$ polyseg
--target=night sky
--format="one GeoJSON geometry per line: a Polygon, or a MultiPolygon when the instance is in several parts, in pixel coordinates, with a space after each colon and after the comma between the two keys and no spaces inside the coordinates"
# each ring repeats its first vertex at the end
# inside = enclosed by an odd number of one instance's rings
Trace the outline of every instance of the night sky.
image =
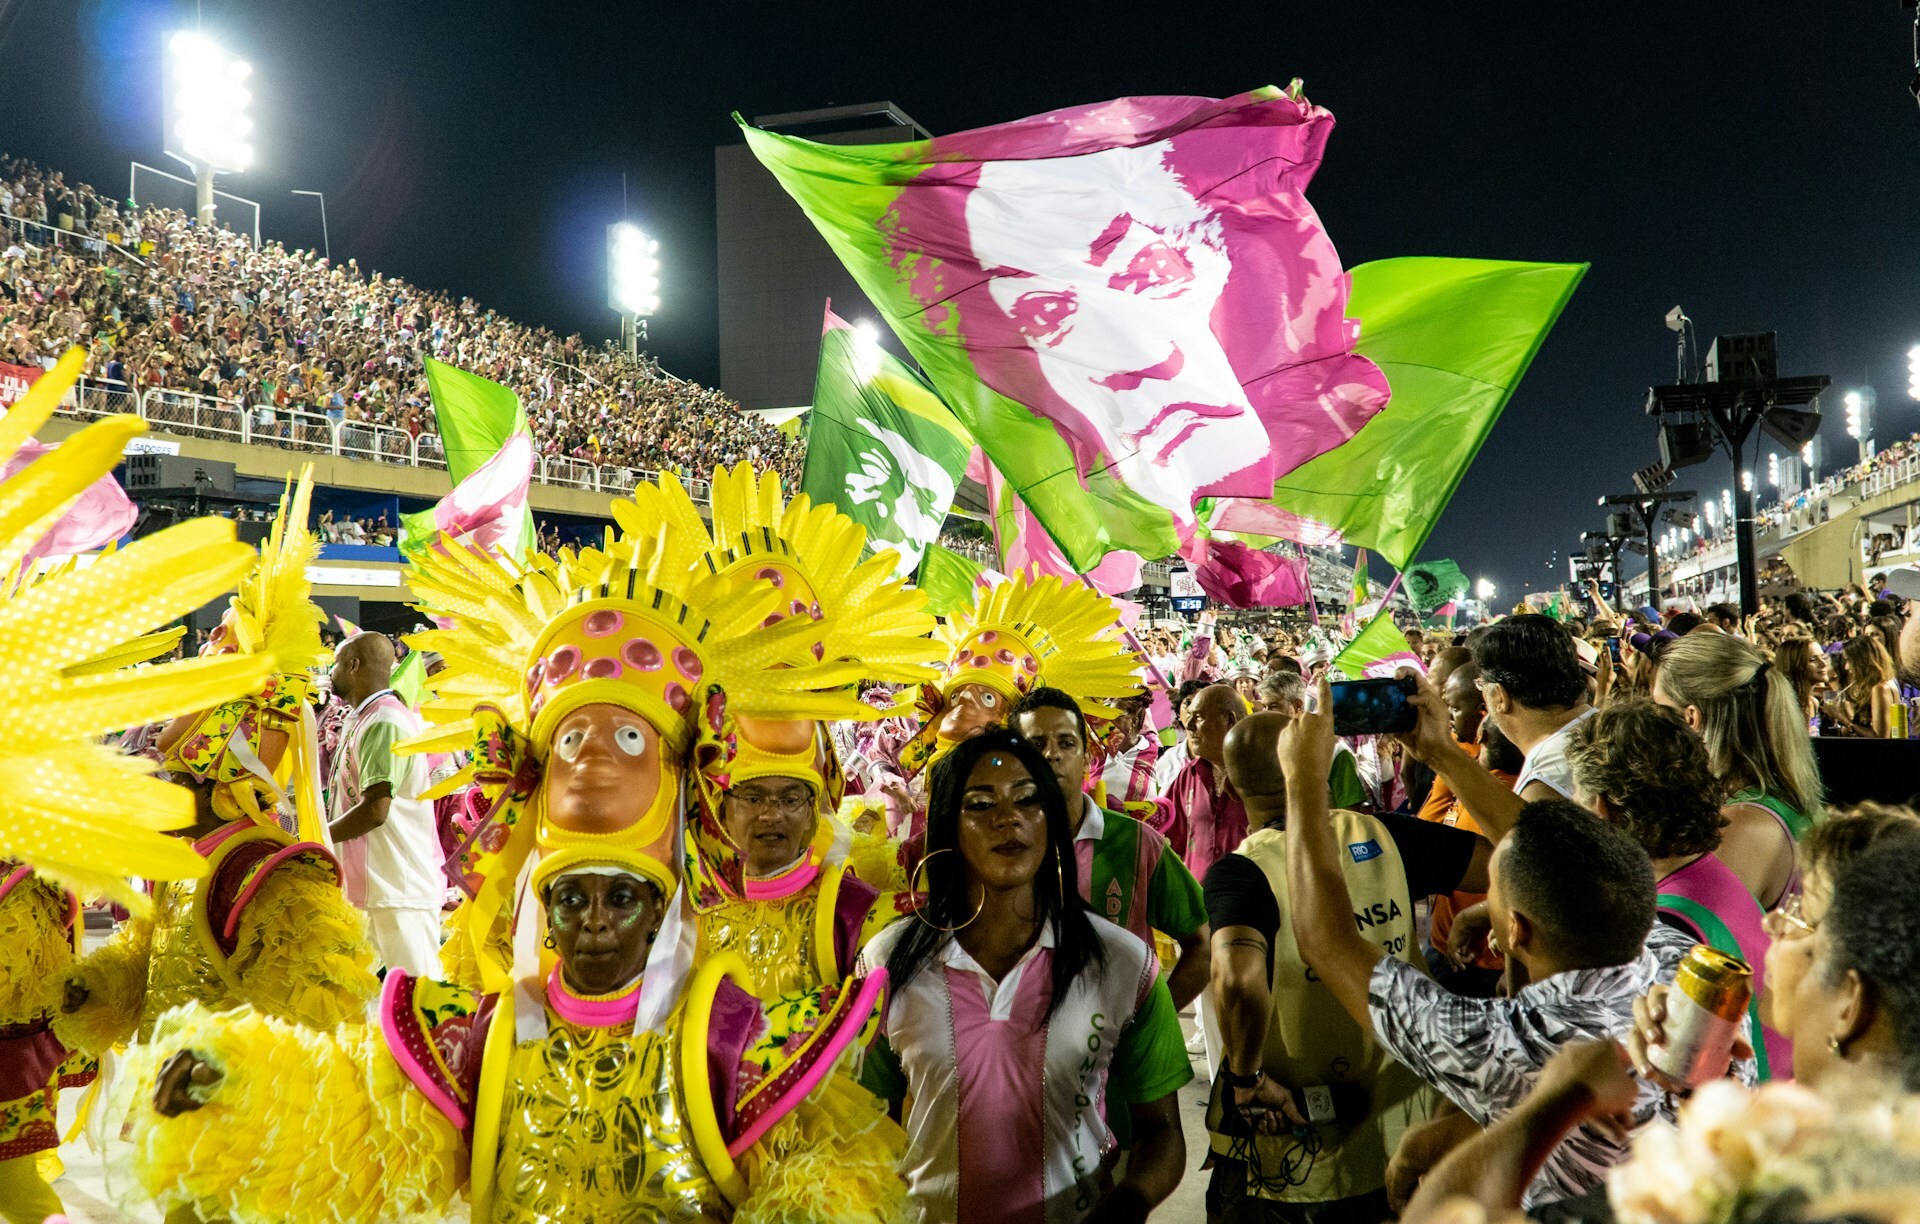
{"type": "MultiPolygon", "coordinates": [[[[1908,93],[1911,19],[1896,0],[1571,4],[1084,5],[730,4],[205,0],[204,27],[255,66],[258,167],[222,186],[262,203],[264,233],[296,245],[319,245],[318,211],[291,188],[325,190],[335,256],[473,297],[523,320],[606,338],[617,326],[604,305],[603,228],[619,216],[624,171],[632,216],[661,240],[665,291],[652,345],[670,370],[707,382],[717,377],[712,146],[736,139],[729,117],[888,99],[938,134],[1126,94],[1228,94],[1297,77],[1340,121],[1310,196],[1348,265],[1403,253],[1591,262],[1593,267],[1425,549],[1500,583],[1502,597],[1561,578],[1579,531],[1602,526],[1595,495],[1630,488],[1630,472],[1658,457],[1644,388],[1672,378],[1675,354],[1661,315],[1681,303],[1702,333],[1778,330],[1783,373],[1833,376],[1825,436],[1830,455],[1851,454],[1837,391],[1867,382],[1877,388],[1883,441],[1920,428],[1920,406],[1906,397],[1906,350],[1920,339],[1920,109],[1908,93]]],[[[160,165],[159,43],[196,6],[155,0],[0,0],[0,147],[123,194],[131,158],[160,165]]],[[[1683,471],[1680,482],[1713,492],[1730,482],[1726,463],[1683,471]]]]}

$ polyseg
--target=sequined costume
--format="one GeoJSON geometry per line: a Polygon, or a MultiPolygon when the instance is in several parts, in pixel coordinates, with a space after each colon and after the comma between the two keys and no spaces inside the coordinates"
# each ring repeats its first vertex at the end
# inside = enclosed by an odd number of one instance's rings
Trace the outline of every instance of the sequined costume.
{"type": "Polygon", "coordinates": [[[318,806],[309,670],[325,660],[305,569],[314,547],[305,523],[312,481],[309,471],[283,499],[274,525],[200,664],[251,659],[262,674],[248,692],[175,719],[157,738],[169,774],[201,792],[217,826],[195,842],[175,844],[199,864],[190,877],[157,887],[150,920],[135,921],[75,969],[87,1001],[55,1025],[76,1047],[93,1052],[149,1036],[156,1019],[169,1008],[192,1000],[216,1008],[248,1003],[278,1018],[323,1028],[360,1015],[378,988],[362,916],[344,898],[318,806]]]}
{"type": "Polygon", "coordinates": [[[475,1224],[625,1220],[884,1221],[904,1216],[904,1187],[895,1171],[904,1137],[872,1098],[829,1070],[846,1052],[870,1038],[884,1001],[883,975],[763,1004],[741,985],[738,961],[726,956],[705,964],[659,1030],[635,1030],[639,983],[608,997],[581,997],[557,973],[484,998],[449,984],[390,973],[372,1025],[349,1025],[323,1035],[244,1012],[221,1017],[196,1008],[168,1017],[155,1041],[132,1058],[134,1176],[164,1211],[189,1205],[202,1216],[252,1224],[293,1218],[355,1224],[409,1216],[443,1217],[465,1186],[475,1224]],[[166,1119],[150,1107],[151,1086],[166,1058],[188,1048],[222,1072],[200,1108],[166,1119]],[[247,1134],[272,1135],[271,1144],[234,1142],[247,1134]]]}
{"type": "MultiPolygon", "coordinates": [[[[271,661],[241,657],[133,667],[170,649],[180,633],[155,629],[232,589],[251,563],[251,550],[235,541],[231,521],[193,520],[95,556],[88,565],[34,558],[76,498],[109,474],[144,423],[126,416],[97,420],[0,481],[0,639],[0,946],[0,1216],[38,1221],[61,1207],[36,1166],[38,1155],[57,1145],[53,1116],[59,1086],[82,1082],[90,1073],[56,1016],[73,959],[74,896],[107,896],[143,915],[150,903],[128,877],[170,880],[204,876],[206,863],[167,831],[193,824],[191,795],[150,777],[153,762],[108,748],[100,738],[128,727],[168,719],[247,692],[265,680],[271,661]]],[[[77,381],[86,355],[73,348],[0,418],[0,465],[19,454],[77,381]]]]}

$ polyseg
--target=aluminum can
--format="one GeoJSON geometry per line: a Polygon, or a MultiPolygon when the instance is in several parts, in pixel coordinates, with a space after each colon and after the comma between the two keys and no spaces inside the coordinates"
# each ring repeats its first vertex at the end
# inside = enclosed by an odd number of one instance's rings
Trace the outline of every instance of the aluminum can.
{"type": "Polygon", "coordinates": [[[1746,963],[1713,947],[1698,944],[1682,959],[1667,998],[1665,1026],[1666,1044],[1649,1052],[1649,1062],[1670,1079],[1691,1088],[1727,1074],[1732,1044],[1746,1017],[1752,991],[1752,971],[1746,963]]]}

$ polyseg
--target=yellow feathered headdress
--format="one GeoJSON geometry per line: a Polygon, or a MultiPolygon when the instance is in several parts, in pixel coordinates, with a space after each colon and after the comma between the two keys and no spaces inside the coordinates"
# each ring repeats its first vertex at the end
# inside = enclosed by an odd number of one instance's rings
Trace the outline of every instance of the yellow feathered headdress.
{"type": "MultiPolygon", "coordinates": [[[[151,777],[151,764],[100,745],[100,735],[202,709],[259,686],[272,666],[265,656],[232,656],[115,670],[163,644],[135,639],[231,590],[252,561],[252,551],[235,540],[231,522],[208,518],[182,523],[82,566],[55,567],[0,601],[0,858],[17,859],[83,895],[105,895],[138,910],[146,901],[125,878],[182,879],[204,875],[206,862],[186,842],[165,833],[194,823],[192,794],[151,777]]],[[[0,573],[17,573],[24,555],[85,489],[117,465],[128,440],[146,431],[144,423],[132,417],[110,417],[90,425],[0,484],[0,573]]],[[[74,348],[0,419],[0,461],[13,454],[49,417],[82,371],[84,353],[74,348]]]]}
{"type": "MultiPolygon", "coordinates": [[[[712,526],[709,534],[681,484],[669,477],[637,489],[633,501],[614,504],[615,519],[632,535],[664,535],[674,543],[676,561],[686,555],[695,572],[744,589],[771,582],[780,598],[762,625],[812,622],[807,650],[815,660],[858,662],[858,678],[914,685],[936,679],[945,648],[930,637],[935,624],[923,592],[894,577],[898,555],[888,548],[864,559],[867,529],[828,503],[817,505],[804,493],[786,501],[779,476],[744,463],[716,473],[712,482],[712,526]]],[[[693,892],[696,907],[706,908],[743,893],[744,866],[718,815],[721,793],[742,781],[764,777],[794,777],[812,785],[821,812],[837,810],[844,787],[833,746],[817,723],[741,716],[736,734],[724,740],[704,736],[696,751],[701,804],[691,820],[690,865],[702,876],[693,892]]],[[[857,717],[874,718],[886,712],[862,705],[857,717]]]]}
{"type": "Polygon", "coordinates": [[[923,727],[902,752],[902,766],[915,773],[940,753],[935,731],[951,695],[964,684],[981,685],[994,694],[1003,709],[1034,688],[1053,687],[1072,695],[1088,718],[1112,718],[1119,712],[1106,703],[1142,692],[1136,656],[1126,641],[1114,601],[1084,583],[1022,571],[1008,581],[977,592],[972,608],[956,612],[941,628],[940,636],[950,652],[939,684],[922,686],[919,708],[923,727]]]}
{"type": "Polygon", "coordinates": [[[312,600],[308,568],[318,555],[317,539],[307,526],[313,482],[311,465],[307,465],[282,497],[267,539],[261,545],[257,562],[237,590],[206,652],[214,655],[233,653],[273,658],[276,670],[253,693],[200,712],[189,724],[170,729],[162,743],[167,770],[213,786],[213,809],[226,820],[247,819],[263,825],[286,825],[303,840],[329,844],[320,794],[317,730],[310,702],[314,671],[329,658],[318,631],[325,614],[312,600]],[[285,751],[275,751],[280,737],[285,738],[285,751]]]}
{"type": "Polygon", "coordinates": [[[431,728],[404,746],[407,751],[471,751],[473,761],[440,789],[480,783],[493,808],[457,866],[471,894],[466,923],[490,990],[511,978],[496,956],[498,927],[511,913],[521,868],[536,850],[545,860],[619,863],[654,881],[670,894],[678,879],[681,794],[689,749],[696,740],[732,741],[740,714],[772,719],[862,717],[865,709],[849,688],[865,671],[859,662],[814,657],[815,622],[805,617],[767,623],[783,602],[780,591],[764,579],[743,586],[695,568],[680,524],[665,515],[645,522],[630,518],[603,549],[531,556],[524,565],[450,541],[413,557],[411,582],[420,610],[449,625],[408,639],[417,648],[439,651],[448,666],[431,681],[435,696],[421,710],[431,728]],[[614,831],[564,828],[547,814],[543,782],[556,731],[571,713],[592,705],[613,705],[641,716],[658,733],[658,786],[645,814],[614,831]]]}

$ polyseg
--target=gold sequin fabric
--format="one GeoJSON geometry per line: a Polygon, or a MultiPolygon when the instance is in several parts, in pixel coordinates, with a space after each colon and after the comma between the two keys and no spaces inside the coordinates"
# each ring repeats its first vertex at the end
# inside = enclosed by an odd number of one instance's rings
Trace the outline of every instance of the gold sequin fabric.
{"type": "Polygon", "coordinates": [[[677,1078],[675,1047],[678,1019],[665,1034],[639,1034],[571,1026],[550,1012],[547,1038],[516,1047],[504,1103],[494,1216],[496,1224],[517,1224],[659,1220],[677,1224],[728,1217],[730,1208],[695,1156],[677,1078]]]}
{"type": "Polygon", "coordinates": [[[822,984],[816,964],[814,926],[819,887],[815,884],[788,898],[768,901],[728,900],[700,916],[702,958],[727,950],[741,955],[753,977],[752,992],[764,1001],[797,992],[817,990],[822,984]]]}

